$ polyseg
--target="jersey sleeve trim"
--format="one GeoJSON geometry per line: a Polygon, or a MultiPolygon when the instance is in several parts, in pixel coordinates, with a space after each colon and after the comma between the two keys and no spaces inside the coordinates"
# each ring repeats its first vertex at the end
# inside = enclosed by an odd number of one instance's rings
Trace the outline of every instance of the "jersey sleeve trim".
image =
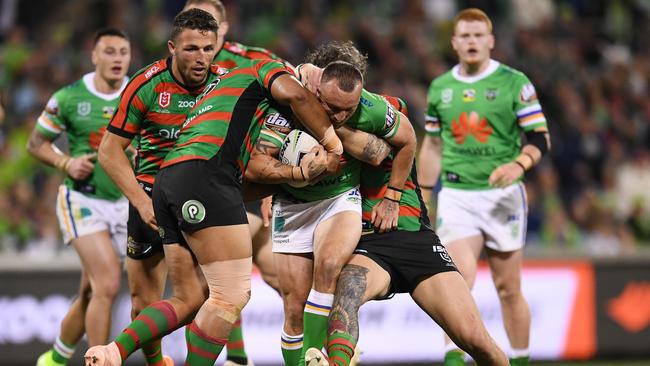
{"type": "Polygon", "coordinates": [[[135,134],[129,132],[123,129],[121,129],[112,125],[108,125],[107,130],[107,131],[122,137],[129,139],[133,139],[135,136],[135,134]]]}
{"type": "Polygon", "coordinates": [[[272,130],[268,129],[262,129],[260,132],[260,136],[259,138],[265,141],[272,143],[275,147],[280,148],[282,147],[283,142],[283,138],[276,132],[272,130]]]}
{"type": "Polygon", "coordinates": [[[520,110],[516,113],[518,118],[520,127],[527,127],[538,124],[546,123],[545,117],[539,104],[535,104],[524,108],[520,110]]]}
{"type": "Polygon", "coordinates": [[[274,72],[276,73],[271,74],[267,74],[265,80],[267,78],[268,82],[265,81],[266,88],[270,93],[270,91],[273,83],[277,78],[278,77],[285,74],[290,74],[285,70],[278,70],[274,72]]]}
{"type": "Polygon", "coordinates": [[[65,126],[61,126],[55,123],[49,118],[47,117],[46,112],[43,112],[39,117],[37,120],[38,125],[49,132],[55,134],[60,134],[65,130],[65,126]]]}

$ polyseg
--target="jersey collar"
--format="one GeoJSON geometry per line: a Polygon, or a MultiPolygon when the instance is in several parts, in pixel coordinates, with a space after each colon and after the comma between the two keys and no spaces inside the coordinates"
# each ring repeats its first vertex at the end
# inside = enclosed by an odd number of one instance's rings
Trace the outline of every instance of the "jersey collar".
{"type": "Polygon", "coordinates": [[[500,64],[498,61],[491,59],[490,58],[488,66],[484,71],[479,74],[471,76],[464,76],[460,74],[460,66],[459,64],[453,67],[451,72],[453,77],[459,81],[467,83],[473,83],[481,80],[487,77],[497,70],[497,69],[500,64]]]}
{"type": "Polygon", "coordinates": [[[118,91],[110,94],[103,93],[97,90],[95,86],[94,81],[95,72],[91,72],[83,76],[83,80],[84,84],[90,93],[98,97],[107,101],[111,101],[120,96],[121,93],[127,84],[129,78],[125,76],[123,81],[118,91]]]}

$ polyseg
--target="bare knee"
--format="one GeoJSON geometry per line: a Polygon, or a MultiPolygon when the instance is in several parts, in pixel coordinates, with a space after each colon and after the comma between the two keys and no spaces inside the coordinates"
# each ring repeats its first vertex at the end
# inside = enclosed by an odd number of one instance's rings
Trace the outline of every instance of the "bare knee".
{"type": "Polygon", "coordinates": [[[498,296],[501,302],[511,303],[518,299],[522,296],[521,289],[519,283],[511,283],[504,281],[495,281],[495,287],[497,291],[498,296]]]}
{"type": "Polygon", "coordinates": [[[119,272],[115,273],[109,273],[95,281],[92,282],[91,289],[91,299],[100,299],[112,301],[116,298],[119,292],[120,288],[120,277],[119,272]]]}
{"type": "Polygon", "coordinates": [[[342,269],[344,264],[344,260],[337,258],[327,257],[329,258],[320,258],[316,260],[314,267],[314,282],[323,286],[335,285],[339,275],[342,269]]]}

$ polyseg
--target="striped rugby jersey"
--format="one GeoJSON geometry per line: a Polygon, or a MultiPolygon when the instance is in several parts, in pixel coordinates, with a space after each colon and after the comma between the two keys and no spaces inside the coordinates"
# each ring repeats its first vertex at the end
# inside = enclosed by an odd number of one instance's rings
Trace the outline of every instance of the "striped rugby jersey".
{"type": "Polygon", "coordinates": [[[492,189],[488,182],[489,176],[495,168],[516,158],[521,150],[520,134],[541,127],[546,127],[546,120],[536,94],[534,86],[523,73],[491,59],[488,68],[479,75],[468,77],[460,75],[458,65],[432,81],[428,93],[428,105],[425,124],[427,134],[442,137],[442,169],[441,176],[443,186],[464,189],[492,189]]]}
{"type": "Polygon", "coordinates": [[[240,43],[232,42],[225,42],[221,50],[217,54],[213,62],[222,67],[230,69],[237,67],[246,67],[251,65],[255,60],[268,59],[274,60],[287,64],[285,60],[282,59],[267,49],[256,47],[247,46],[240,43]]]}
{"type": "MultiPolygon", "coordinates": [[[[382,200],[389,182],[392,170],[392,154],[385,159],[379,167],[374,167],[367,164],[362,164],[361,177],[362,212],[363,226],[364,233],[373,231],[371,220],[372,208],[382,200]]],[[[422,199],[418,184],[415,163],[413,163],[410,174],[406,181],[400,201],[398,224],[398,230],[413,231],[428,230],[432,230],[426,207],[422,199]]],[[[395,97],[384,95],[383,97],[393,108],[405,115],[407,114],[407,107],[404,101],[395,97]]]]}
{"type": "Polygon", "coordinates": [[[160,169],[164,158],[174,145],[186,116],[195,104],[196,97],[204,90],[204,86],[212,81],[221,73],[225,71],[216,65],[211,65],[205,85],[195,88],[188,88],[179,81],[175,79],[171,71],[172,57],[155,62],[143,68],[136,73],[123,92],[117,112],[108,126],[109,131],[125,138],[132,139],[137,136],[136,178],[140,181],[152,184],[157,173],[160,169]]]}
{"type": "MultiPolygon", "coordinates": [[[[57,91],[49,100],[45,109],[37,120],[36,130],[48,140],[53,141],[61,134],[65,133],[69,142],[70,156],[75,157],[90,153],[96,153],[108,122],[113,115],[118,103],[120,93],[127,84],[128,78],[124,80],[120,90],[112,94],[105,94],[96,90],[93,80],[95,72],[85,75],[79,80],[57,91]]],[[[66,176],[64,183],[68,188],[79,191],[87,196],[114,201],[122,197],[122,193],[105,172],[99,164],[95,162],[93,171],[90,177],[82,182],[75,182],[71,177],[66,176]]]]}
{"type": "Polygon", "coordinates": [[[206,86],[204,93],[197,100],[197,104],[187,117],[172,151],[166,156],[163,167],[169,166],[180,162],[199,159],[208,160],[220,153],[220,163],[235,169],[241,174],[245,171],[253,146],[259,135],[267,111],[273,107],[281,109],[271,97],[270,90],[273,82],[278,76],[289,73],[282,63],[272,60],[261,60],[253,63],[250,67],[238,68],[229,71],[206,86]]]}

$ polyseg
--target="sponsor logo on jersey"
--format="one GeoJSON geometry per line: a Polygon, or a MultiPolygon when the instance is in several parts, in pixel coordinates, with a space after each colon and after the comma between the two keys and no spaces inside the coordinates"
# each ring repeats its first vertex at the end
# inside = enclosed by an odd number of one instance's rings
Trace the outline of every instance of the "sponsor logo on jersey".
{"type": "Polygon", "coordinates": [[[447,104],[451,102],[453,97],[453,90],[454,89],[448,88],[441,90],[441,102],[447,104]]]}
{"type": "Polygon", "coordinates": [[[475,101],[475,95],[476,93],[474,89],[466,89],[464,90],[463,91],[463,101],[466,102],[471,102],[475,101]]]}
{"type": "Polygon", "coordinates": [[[160,70],[160,68],[157,63],[154,65],[145,72],[145,78],[148,79],[149,79],[156,73],[160,70]]]}
{"type": "Polygon", "coordinates": [[[385,129],[388,130],[392,128],[396,121],[396,116],[397,118],[396,112],[392,106],[392,105],[388,104],[387,107],[386,116],[385,129]]]}
{"type": "Polygon", "coordinates": [[[53,115],[57,115],[59,110],[58,106],[58,102],[55,97],[51,97],[48,101],[46,105],[45,110],[48,114],[53,115]]]}
{"type": "Polygon", "coordinates": [[[368,107],[373,107],[374,105],[371,101],[363,97],[360,98],[360,103],[368,107]]]}
{"type": "Polygon", "coordinates": [[[168,129],[164,128],[158,131],[158,135],[163,138],[168,139],[176,140],[177,139],[180,132],[180,128],[173,127],[168,129]]]}
{"type": "Polygon", "coordinates": [[[493,130],[485,117],[481,118],[477,112],[471,111],[468,116],[467,112],[462,112],[457,120],[452,120],[452,134],[457,144],[461,145],[465,143],[467,136],[473,136],[479,143],[486,143],[489,137],[493,132],[493,130]]]}
{"type": "Polygon", "coordinates": [[[171,101],[171,93],[169,92],[163,92],[159,94],[159,96],[158,103],[161,108],[166,108],[170,105],[171,101]]]}
{"type": "Polygon", "coordinates": [[[203,91],[196,99],[197,103],[198,102],[202,99],[208,94],[215,89],[215,87],[219,84],[221,79],[219,77],[212,82],[210,84],[206,85],[203,91]]]}
{"type": "Polygon", "coordinates": [[[102,117],[107,119],[111,119],[114,113],[115,109],[115,107],[113,106],[104,106],[102,109],[102,117]]]}
{"type": "Polygon", "coordinates": [[[178,103],[178,108],[190,108],[194,107],[195,103],[195,101],[193,100],[179,100],[178,103]]]}
{"type": "Polygon", "coordinates": [[[449,255],[446,250],[444,246],[440,245],[433,245],[432,249],[433,249],[434,252],[439,254],[443,260],[444,260],[451,263],[452,261],[451,257],[449,255]]]}
{"type": "Polygon", "coordinates": [[[203,204],[196,200],[187,200],[182,206],[181,211],[183,219],[187,222],[193,224],[201,223],[204,219],[206,214],[206,210],[203,204]]]}
{"type": "Polygon", "coordinates": [[[520,98],[521,102],[528,103],[530,103],[536,101],[537,99],[536,91],[533,85],[529,83],[523,86],[520,93],[520,98]]]}
{"type": "Polygon", "coordinates": [[[279,113],[277,111],[276,113],[272,113],[266,116],[265,121],[265,127],[272,130],[282,134],[288,134],[293,128],[292,123],[279,113]]]}
{"type": "Polygon", "coordinates": [[[498,94],[498,89],[488,88],[485,92],[485,97],[487,101],[493,101],[497,98],[498,94]]]}
{"type": "Polygon", "coordinates": [[[450,172],[446,172],[445,175],[446,175],[446,179],[447,181],[452,183],[456,183],[460,182],[460,178],[458,174],[456,173],[450,172]]]}
{"type": "Polygon", "coordinates": [[[77,105],[77,113],[81,116],[86,116],[90,114],[91,110],[91,105],[89,102],[83,101],[84,102],[79,102],[77,105]]]}

